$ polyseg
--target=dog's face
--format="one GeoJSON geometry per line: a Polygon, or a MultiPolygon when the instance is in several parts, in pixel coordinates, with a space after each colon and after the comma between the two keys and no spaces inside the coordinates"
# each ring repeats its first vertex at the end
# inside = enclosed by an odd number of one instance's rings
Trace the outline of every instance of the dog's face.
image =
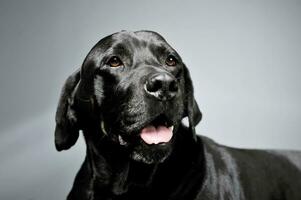
{"type": "Polygon", "coordinates": [[[89,137],[94,143],[104,138],[113,142],[122,148],[126,148],[131,158],[135,160],[147,163],[162,162],[171,152],[178,133],[178,129],[183,117],[188,116],[192,133],[194,125],[201,119],[201,114],[193,97],[193,90],[188,71],[177,52],[157,33],[148,31],[130,32],[124,31],[108,36],[97,43],[88,54],[80,71],[70,76],[64,87],[57,112],[56,145],[58,150],[67,149],[75,143],[78,136],[78,130],[82,129],[89,134],[94,134],[94,137],[89,137]]]}

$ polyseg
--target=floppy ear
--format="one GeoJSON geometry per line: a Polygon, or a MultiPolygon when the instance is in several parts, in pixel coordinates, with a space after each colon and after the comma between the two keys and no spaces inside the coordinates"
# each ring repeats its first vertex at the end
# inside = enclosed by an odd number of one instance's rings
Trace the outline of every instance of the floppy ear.
{"type": "Polygon", "coordinates": [[[78,118],[74,109],[74,101],[75,91],[77,87],[80,80],[80,70],[78,70],[68,77],[62,89],[56,113],[55,141],[55,145],[57,150],[59,151],[67,149],[74,145],[77,140],[79,136],[78,118]]]}
{"type": "Polygon", "coordinates": [[[193,138],[196,139],[195,128],[195,126],[199,123],[202,118],[202,114],[200,111],[196,101],[194,97],[194,92],[192,82],[189,71],[188,70],[186,66],[184,64],[184,71],[185,91],[186,100],[185,98],[186,105],[184,106],[186,106],[185,111],[186,109],[185,115],[188,116],[189,123],[189,127],[193,135],[193,138]]]}
{"type": "Polygon", "coordinates": [[[85,62],[80,70],[78,70],[68,77],[62,89],[60,98],[57,109],[56,116],[55,141],[55,145],[57,150],[59,151],[68,149],[75,144],[79,136],[79,130],[85,128],[84,126],[89,126],[89,123],[91,123],[93,117],[94,105],[93,90],[94,92],[94,66],[95,66],[94,62],[85,62]]]}

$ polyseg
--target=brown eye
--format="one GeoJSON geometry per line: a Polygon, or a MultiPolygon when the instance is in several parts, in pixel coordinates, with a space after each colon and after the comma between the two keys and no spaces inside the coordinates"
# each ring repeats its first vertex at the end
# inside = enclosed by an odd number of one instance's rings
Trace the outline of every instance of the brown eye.
{"type": "Polygon", "coordinates": [[[108,65],[111,67],[118,67],[123,65],[122,61],[116,56],[111,57],[108,61],[107,64],[108,65]]]}
{"type": "Polygon", "coordinates": [[[173,56],[171,55],[167,57],[166,62],[165,60],[166,65],[171,66],[175,66],[177,63],[177,59],[173,56]]]}

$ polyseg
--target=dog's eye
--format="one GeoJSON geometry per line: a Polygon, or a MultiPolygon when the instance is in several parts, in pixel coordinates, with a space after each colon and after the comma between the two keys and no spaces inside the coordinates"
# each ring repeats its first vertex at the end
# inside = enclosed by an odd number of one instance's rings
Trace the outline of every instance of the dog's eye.
{"type": "Polygon", "coordinates": [[[116,56],[111,57],[108,61],[107,64],[108,65],[111,67],[118,67],[123,65],[122,61],[116,56]]]}
{"type": "Polygon", "coordinates": [[[174,66],[177,65],[177,60],[174,56],[170,55],[169,55],[166,60],[166,62],[165,60],[166,65],[170,66],[174,66]]]}

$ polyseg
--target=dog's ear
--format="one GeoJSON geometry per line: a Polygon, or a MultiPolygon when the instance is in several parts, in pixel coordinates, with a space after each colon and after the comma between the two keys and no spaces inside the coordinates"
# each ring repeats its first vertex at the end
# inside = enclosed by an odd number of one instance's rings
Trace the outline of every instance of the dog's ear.
{"type": "Polygon", "coordinates": [[[55,145],[57,150],[59,151],[68,149],[75,144],[79,136],[79,130],[82,130],[90,125],[94,116],[94,100],[93,96],[94,86],[94,78],[95,62],[85,62],[80,70],[78,70],[68,77],[63,87],[57,109],[56,116],[55,141],[55,145]]]}
{"type": "Polygon", "coordinates": [[[75,92],[78,86],[80,79],[80,70],[78,70],[68,77],[62,89],[56,113],[55,141],[55,145],[57,150],[59,151],[68,149],[75,144],[79,136],[79,132],[78,117],[74,109],[74,102],[75,92]]]}
{"type": "Polygon", "coordinates": [[[186,66],[184,64],[183,70],[185,85],[185,105],[185,116],[187,116],[189,121],[189,127],[193,135],[193,138],[196,139],[195,128],[196,125],[200,122],[202,118],[202,114],[200,110],[194,97],[194,93],[193,86],[189,71],[188,70],[186,66]]]}

